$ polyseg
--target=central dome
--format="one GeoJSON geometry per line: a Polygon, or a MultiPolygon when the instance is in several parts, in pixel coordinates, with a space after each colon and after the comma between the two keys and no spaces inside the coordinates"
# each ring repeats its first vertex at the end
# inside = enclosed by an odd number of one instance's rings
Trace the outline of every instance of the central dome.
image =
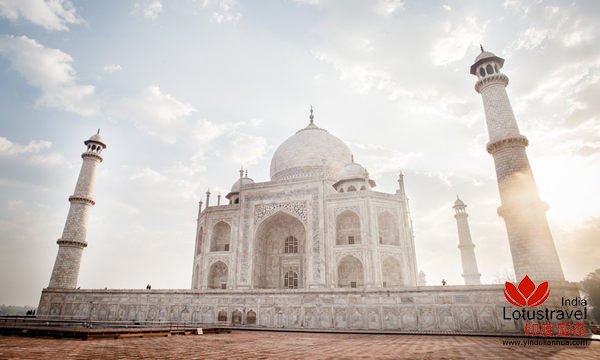
{"type": "Polygon", "coordinates": [[[352,154],[348,146],[338,138],[330,134],[327,130],[320,128],[313,123],[311,113],[311,123],[305,128],[300,130],[281,144],[275,152],[271,161],[270,170],[271,180],[275,181],[320,176],[324,176],[331,181],[335,181],[340,172],[352,159],[352,154]]]}

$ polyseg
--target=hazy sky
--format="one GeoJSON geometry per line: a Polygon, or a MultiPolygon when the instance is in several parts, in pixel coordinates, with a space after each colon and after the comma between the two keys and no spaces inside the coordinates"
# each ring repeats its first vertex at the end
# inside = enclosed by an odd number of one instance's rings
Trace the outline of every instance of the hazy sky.
{"type": "Polygon", "coordinates": [[[206,189],[226,195],[243,165],[255,181],[268,181],[270,158],[278,145],[307,123],[309,105],[315,106],[315,122],[348,143],[357,161],[368,168],[380,191],[395,192],[398,171],[403,170],[414,223],[418,267],[427,274],[428,283],[462,284],[456,226],[452,206],[457,193],[468,204],[469,220],[483,282],[498,282],[513,274],[504,221],[496,215],[499,199],[492,157],[484,151],[488,139],[480,96],[473,88],[476,78],[468,73],[480,45],[506,59],[504,70],[511,80],[508,90],[522,133],[530,139],[528,153],[542,198],[551,206],[548,215],[567,280],[577,281],[600,265],[600,89],[599,2],[533,1],[318,1],[216,1],[84,1],[0,0],[0,303],[37,305],[41,289],[47,286],[69,205],[81,162],[82,142],[100,128],[108,146],[100,170],[80,276],[82,288],[142,288],[149,283],[155,288],[190,288],[197,201],[204,198],[206,189]]]}

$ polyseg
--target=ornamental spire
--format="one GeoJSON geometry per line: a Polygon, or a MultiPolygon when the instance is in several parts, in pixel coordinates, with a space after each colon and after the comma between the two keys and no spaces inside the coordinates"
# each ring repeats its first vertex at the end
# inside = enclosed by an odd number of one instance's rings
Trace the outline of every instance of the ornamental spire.
{"type": "Polygon", "coordinates": [[[481,52],[484,52],[484,49],[481,43],[480,46],[481,52]]]}
{"type": "Polygon", "coordinates": [[[310,125],[314,125],[314,121],[313,108],[311,104],[310,109],[310,115],[309,117],[310,121],[310,125]]]}

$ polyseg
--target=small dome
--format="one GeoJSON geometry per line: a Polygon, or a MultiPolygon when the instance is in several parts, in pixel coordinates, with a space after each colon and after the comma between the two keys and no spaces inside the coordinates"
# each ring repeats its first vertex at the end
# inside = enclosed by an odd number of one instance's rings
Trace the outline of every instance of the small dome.
{"type": "Polygon", "coordinates": [[[474,62],[478,62],[479,61],[488,58],[492,58],[497,56],[494,53],[486,51],[483,51],[476,57],[474,62]]]}
{"type": "Polygon", "coordinates": [[[482,50],[475,59],[473,65],[471,65],[470,69],[470,73],[473,75],[477,75],[476,70],[478,66],[485,62],[493,61],[493,62],[497,63],[501,69],[504,63],[504,60],[493,53],[488,51],[483,51],[483,48],[482,50]]]}
{"type": "Polygon", "coordinates": [[[88,140],[84,141],[84,145],[88,145],[88,143],[95,143],[99,144],[104,148],[106,148],[106,144],[105,144],[103,139],[100,134],[98,128],[98,132],[92,135],[88,140]]]}
{"type": "Polygon", "coordinates": [[[338,178],[338,182],[341,181],[348,180],[361,179],[363,180],[368,179],[369,175],[366,169],[361,165],[355,162],[351,162],[344,167],[340,174],[338,178]]]}
{"type": "Polygon", "coordinates": [[[230,192],[233,193],[239,192],[242,185],[245,186],[250,184],[254,184],[254,183],[253,179],[246,177],[241,177],[243,178],[239,178],[233,185],[230,192]]]}
{"type": "Polygon", "coordinates": [[[455,202],[454,207],[466,207],[465,203],[457,196],[457,198],[455,202]]]}

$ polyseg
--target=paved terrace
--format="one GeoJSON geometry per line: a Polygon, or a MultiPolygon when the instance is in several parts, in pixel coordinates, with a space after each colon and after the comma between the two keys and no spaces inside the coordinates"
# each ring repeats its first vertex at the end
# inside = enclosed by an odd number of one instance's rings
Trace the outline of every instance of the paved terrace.
{"type": "Polygon", "coordinates": [[[529,345],[531,346],[503,345],[507,338],[488,337],[401,335],[341,334],[234,331],[229,334],[213,334],[194,336],[178,336],[85,341],[66,339],[27,338],[14,336],[0,336],[0,359],[209,359],[363,359],[370,358],[393,359],[513,359],[526,358],[549,359],[600,359],[600,341],[592,341],[587,346],[529,345]]]}

